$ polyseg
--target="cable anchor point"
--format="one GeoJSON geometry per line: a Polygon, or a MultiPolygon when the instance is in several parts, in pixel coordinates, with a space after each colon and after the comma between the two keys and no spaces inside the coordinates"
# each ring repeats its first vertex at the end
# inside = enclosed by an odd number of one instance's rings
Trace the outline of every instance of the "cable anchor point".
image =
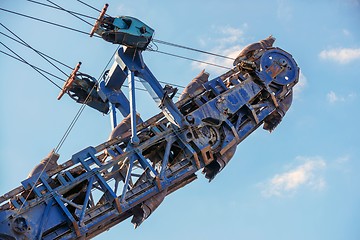
{"type": "Polygon", "coordinates": [[[73,70],[66,82],[65,82],[61,91],[57,98],[59,100],[61,99],[64,94],[68,91],[70,87],[73,83],[76,77],[76,75],[78,71],[79,70],[82,63],[80,61],[73,70]]]}

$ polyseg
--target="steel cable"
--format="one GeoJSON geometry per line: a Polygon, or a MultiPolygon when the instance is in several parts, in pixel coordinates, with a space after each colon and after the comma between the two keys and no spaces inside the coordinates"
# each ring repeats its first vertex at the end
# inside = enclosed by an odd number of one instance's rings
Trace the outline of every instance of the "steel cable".
{"type": "MultiPolygon", "coordinates": [[[[92,9],[98,12],[100,12],[102,11],[92,6],[91,5],[84,2],[80,0],[76,0],[79,2],[92,9]]],[[[104,15],[108,16],[110,15],[106,14],[104,15]]]]}
{"type": "MultiPolygon", "coordinates": [[[[78,32],[84,34],[89,35],[89,33],[63,25],[52,22],[45,20],[37,18],[24,14],[9,10],[1,8],[0,9],[0,10],[4,11],[18,15],[42,22],[60,27],[70,30],[78,32]]],[[[191,58],[169,53],[162,51],[156,50],[152,50],[150,47],[148,50],[150,51],[157,52],[171,56],[180,58],[205,64],[226,69],[230,69],[232,68],[222,66],[217,64],[207,62],[191,58]]],[[[208,54],[220,57],[220,56],[224,58],[232,59],[234,58],[229,58],[221,55],[208,52],[191,48],[183,46],[182,47],[189,50],[190,50],[208,54]]],[[[176,47],[180,47],[182,45],[172,44],[171,45],[176,47]]],[[[157,40],[159,44],[160,43],[166,43],[163,41],[157,40]]],[[[100,36],[94,35],[95,36],[99,38],[101,38],[100,36]]]]}
{"type": "Polygon", "coordinates": [[[205,61],[197,60],[193,58],[186,57],[179,55],[170,53],[157,50],[150,50],[149,48],[149,51],[160,53],[162,54],[171,56],[187,60],[189,60],[205,64],[221,68],[229,70],[230,68],[231,70],[231,68],[216,64],[207,62],[205,61]]]}
{"type": "Polygon", "coordinates": [[[59,10],[63,10],[69,13],[77,15],[84,17],[90,18],[96,20],[98,19],[96,18],[91,16],[76,12],[64,9],[59,6],[59,7],[54,6],[40,2],[33,0],[26,0],[26,1],[41,5],[51,8],[59,10]]]}
{"type": "Polygon", "coordinates": [[[0,42],[1,46],[2,45],[12,53],[18,57],[22,61],[26,64],[33,68],[36,71],[44,77],[54,85],[60,89],[62,89],[62,88],[49,78],[45,75],[38,69],[34,66],[28,62],[15,52],[2,42],[0,42]]]}
{"type": "Polygon", "coordinates": [[[47,74],[64,82],[65,82],[65,80],[45,70],[31,64],[27,63],[24,60],[10,54],[0,50],[1,53],[8,56],[12,58],[28,65],[39,70],[40,71],[41,71],[47,74]]]}
{"type": "MultiPolygon", "coordinates": [[[[65,141],[78,120],[83,111],[87,104],[85,104],[90,96],[92,89],[84,102],[73,119],[68,128],[56,147],[54,152],[57,153],[60,149],[65,141]]],[[[60,27],[70,30],[89,35],[89,33],[76,29],[42,19],[34,17],[28,15],[5,9],[0,8],[0,10],[42,22],[60,27]]],[[[2,51],[1,52],[22,62],[27,64],[46,78],[56,86],[61,89],[63,89],[55,83],[50,79],[44,75],[41,71],[43,71],[49,74],[49,73],[29,63],[1,42],[0,42],[4,47],[17,56],[17,58],[6,53],[2,51]]],[[[204,51],[191,48],[175,44],[166,43],[166,42],[158,40],[154,40],[158,43],[165,44],[176,47],[180,47],[189,50],[195,51],[220,57],[229,58],[218,54],[215,54],[204,51]]],[[[202,63],[219,67],[229,69],[223,66],[202,61],[173,54],[167,53],[160,51],[155,51],[157,52],[165,54],[172,56],[181,58],[202,63]]],[[[56,10],[57,9],[65,11],[85,22],[88,24],[92,25],[92,24],[78,17],[75,12],[64,9],[61,7],[50,1],[47,1],[57,6],[56,10]]],[[[20,38],[13,33],[20,41],[24,43],[23,45],[28,47],[32,49],[50,63],[50,61],[43,57],[42,53],[34,49],[20,38]]],[[[24,204],[33,190],[35,186],[35,184],[30,191],[23,204],[19,209],[18,212],[20,212],[24,204]]],[[[109,64],[112,58],[111,57],[97,81],[99,81],[109,64]]],[[[40,174],[36,182],[40,179],[41,173],[45,171],[48,161],[40,173],[40,174]]],[[[99,10],[79,0],[77,1],[92,8],[98,11],[99,10]]],[[[31,2],[35,2],[36,1],[27,0],[31,2]]],[[[51,63],[54,67],[56,66],[51,63]]],[[[46,5],[49,7],[51,5],[46,5]]],[[[7,28],[1,24],[3,27],[7,28]]],[[[62,72],[66,75],[68,74],[62,72]]],[[[184,87],[179,85],[178,85],[180,87],[184,87]]]]}
{"type": "MultiPolygon", "coordinates": [[[[71,67],[68,65],[67,65],[60,61],[55,59],[48,55],[38,50],[36,50],[44,56],[50,59],[59,64],[64,65],[62,66],[66,67],[70,69],[73,69],[73,67],[71,67]]],[[[26,47],[28,47],[27,45],[20,41],[2,32],[0,32],[0,34],[20,44],[26,47]]]]}
{"type": "Polygon", "coordinates": [[[189,47],[181,45],[168,42],[156,39],[152,39],[153,42],[162,44],[174,47],[182,48],[188,50],[210,55],[227,59],[234,60],[236,60],[233,58],[218,54],[207,51],[202,50],[189,47]]]}
{"type": "MultiPolygon", "coordinates": [[[[92,89],[91,89],[84,102],[79,109],[68,127],[64,134],[60,140],[53,153],[42,169],[42,170],[36,180],[35,183],[37,183],[40,178],[42,174],[45,170],[50,160],[54,153],[58,153],[68,136],[78,120],[86,106],[86,103],[88,100],[92,91],[94,90],[96,85],[94,85],[92,89]]],[[[20,212],[25,203],[29,197],[32,191],[33,191],[36,184],[34,184],[32,188],[30,190],[25,199],[25,200],[20,207],[17,212],[17,214],[20,214],[20,212]]],[[[113,55],[108,62],[100,76],[98,80],[97,81],[100,79],[105,71],[114,55],[117,50],[116,50],[113,55]]]]}
{"type": "MultiPolygon", "coordinates": [[[[70,27],[60,24],[52,22],[42,19],[31,16],[21,13],[9,10],[2,8],[0,8],[1,11],[3,11],[17,15],[24,17],[25,17],[38,21],[63,28],[77,32],[87,35],[89,35],[89,33],[84,31],[80,30],[70,27]]],[[[102,38],[99,36],[95,35],[95,37],[102,38]]]]}
{"type": "Polygon", "coordinates": [[[68,74],[63,71],[58,67],[50,61],[45,57],[38,51],[32,47],[21,38],[8,28],[4,25],[1,22],[0,25],[12,34],[23,43],[24,43],[24,45],[31,49],[35,52],[50,64],[66,76],[68,76],[68,74]]]}
{"type": "Polygon", "coordinates": [[[49,0],[46,0],[50,3],[56,6],[57,7],[59,7],[56,9],[62,10],[70,14],[75,17],[91,26],[93,26],[93,24],[88,22],[88,21],[85,20],[78,16],[74,13],[68,10],[63,8],[55,3],[49,0]]]}

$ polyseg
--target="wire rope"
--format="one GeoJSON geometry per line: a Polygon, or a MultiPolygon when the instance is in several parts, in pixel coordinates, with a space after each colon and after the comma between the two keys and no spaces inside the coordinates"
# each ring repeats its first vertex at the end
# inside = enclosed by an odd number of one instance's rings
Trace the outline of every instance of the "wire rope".
{"type": "Polygon", "coordinates": [[[168,42],[156,39],[152,39],[153,42],[170,46],[175,47],[181,48],[192,51],[199,52],[205,54],[214,56],[227,59],[234,60],[236,60],[233,58],[218,54],[207,51],[202,50],[185,46],[168,42]]]}
{"type": "MultiPolygon", "coordinates": [[[[73,69],[73,67],[71,67],[58,60],[57,60],[54,58],[38,50],[37,51],[46,57],[50,59],[59,64],[64,65],[62,66],[66,67],[70,69],[73,69]]],[[[0,34],[20,44],[26,47],[28,47],[27,45],[20,41],[2,32],[0,32],[0,34]]]]}
{"type": "MultiPolygon", "coordinates": [[[[8,10],[1,8],[0,9],[0,10],[4,11],[18,15],[25,17],[26,17],[39,21],[49,24],[64,28],[70,30],[78,32],[84,34],[89,35],[88,33],[80,30],[76,29],[63,25],[52,22],[42,19],[37,18],[27,15],[13,11],[8,10]]],[[[226,69],[230,69],[232,68],[222,66],[218,64],[210,63],[205,61],[197,60],[196,59],[182,56],[157,50],[153,50],[150,48],[147,50],[160,53],[175,57],[197,62],[222,68],[226,69]]],[[[203,53],[209,54],[220,57],[229,58],[218,54],[215,54],[208,52],[187,47],[176,44],[171,44],[172,46],[177,47],[182,47],[189,50],[196,51],[203,53]]],[[[157,43],[166,43],[163,41],[157,40],[157,43]]],[[[96,37],[101,38],[100,36],[95,35],[96,37]]],[[[228,59],[232,59],[234,58],[230,58],[228,59]]],[[[82,2],[79,0],[78,0],[78,1],[82,2]]]]}
{"type": "MultiPolygon", "coordinates": [[[[87,35],[89,35],[89,33],[84,31],[80,30],[70,27],[60,24],[49,21],[42,19],[38,18],[28,15],[14,11],[9,10],[2,8],[0,8],[0,10],[6,12],[10,13],[24,17],[25,17],[38,21],[46,23],[52,25],[56,26],[73,31],[81,33],[87,35]]],[[[95,37],[102,38],[99,36],[95,35],[95,37]]]]}
{"type": "Polygon", "coordinates": [[[197,62],[213,66],[229,70],[230,69],[232,68],[226,67],[221,65],[208,62],[199,60],[192,58],[186,57],[179,55],[166,52],[158,50],[150,50],[149,48],[149,51],[160,53],[162,54],[171,56],[183,59],[197,62]]]}
{"type": "Polygon", "coordinates": [[[63,71],[49,60],[45,57],[38,51],[32,47],[21,38],[8,28],[4,25],[1,22],[0,25],[12,34],[18,39],[26,46],[35,52],[41,57],[54,67],[66,76],[68,76],[68,74],[63,71]]]}
{"type": "MultiPolygon", "coordinates": [[[[102,11],[92,6],[91,5],[84,2],[80,0],[76,0],[79,2],[92,9],[98,12],[100,12],[102,11]]],[[[110,15],[106,14],[104,15],[108,16],[110,15]]]]}
{"type": "Polygon", "coordinates": [[[15,52],[2,42],[0,42],[1,46],[2,45],[12,53],[22,60],[24,63],[31,67],[40,74],[54,85],[60,89],[62,89],[62,88],[49,78],[45,75],[39,70],[33,66],[33,65],[28,62],[15,52]]]}
{"type": "Polygon", "coordinates": [[[57,4],[49,0],[45,0],[48,2],[56,6],[56,8],[57,6],[59,10],[62,10],[70,14],[75,17],[91,26],[93,26],[93,24],[85,20],[78,16],[74,13],[68,10],[63,8],[57,4]]]}
{"type": "MultiPolygon", "coordinates": [[[[44,3],[33,0],[26,0],[26,1],[41,5],[51,8],[59,10],[64,10],[66,9],[60,8],[62,7],[57,7],[44,3]]],[[[75,14],[80,16],[85,17],[92,19],[97,20],[97,18],[87,15],[73,11],[67,10],[66,11],[69,13],[75,14]]]]}
{"type": "Polygon", "coordinates": [[[0,53],[1,53],[8,56],[12,58],[28,65],[39,70],[40,71],[41,71],[47,74],[64,82],[66,81],[60,77],[57,76],[43,69],[28,63],[27,64],[25,60],[24,62],[24,60],[12,55],[1,50],[0,49],[0,53]]]}
{"type": "MultiPolygon", "coordinates": [[[[210,55],[227,59],[231,60],[235,60],[235,58],[230,57],[215,53],[194,48],[178,44],[172,43],[165,41],[157,39],[152,39],[152,42],[166,45],[174,47],[182,48],[188,50],[210,55]]],[[[101,12],[101,10],[94,7],[80,0],[76,0],[79,2],[89,7],[98,12],[101,12]]],[[[191,60],[190,58],[189,60],[191,60]]]]}
{"type": "MultiPolygon", "coordinates": [[[[58,144],[54,150],[54,153],[56,153],[60,150],[82,113],[90,96],[90,93],[94,90],[95,86],[91,90],[67,129],[58,144]]],[[[73,28],[60,24],[49,21],[6,9],[0,7],[0,10],[10,13],[25,17],[70,30],[78,32],[84,34],[89,35],[89,33],[73,28]]],[[[38,72],[56,86],[61,89],[63,89],[55,83],[45,75],[41,72],[49,73],[37,67],[36,67],[28,62],[5,45],[4,43],[0,42],[4,47],[18,57],[15,57],[2,51],[1,52],[7,55],[28,65],[38,72]]],[[[198,52],[215,56],[234,60],[233,59],[222,55],[209,52],[176,44],[171,43],[155,39],[153,39],[154,42],[184,49],[198,52]]],[[[48,7],[52,7],[56,9],[65,11],[77,18],[90,25],[93,25],[79,17],[79,13],[74,12],[63,8],[56,4],[51,1],[46,0],[57,7],[42,3],[32,0],[27,0],[27,1],[43,5],[48,7]]],[[[152,51],[164,54],[171,56],[189,60],[198,62],[210,65],[227,69],[231,69],[220,65],[198,60],[191,58],[186,57],[157,50],[150,50],[152,51]]],[[[9,31],[15,36],[26,46],[32,49],[55,67],[56,66],[43,56],[42,53],[34,49],[19,37],[8,29],[2,24],[1,25],[9,31]]],[[[19,213],[36,185],[34,184],[28,195],[23,203],[19,209],[18,213],[19,213]]],[[[119,46],[110,59],[104,69],[97,81],[98,82],[105,71],[114,55],[120,46],[119,46]]],[[[79,2],[99,12],[101,11],[95,8],[88,4],[80,0],[76,0],[79,2]]],[[[42,172],[44,172],[49,161],[48,160],[38,177],[37,182],[40,177],[42,172]]],[[[184,87],[180,85],[176,86],[184,87]]]]}
{"type": "MultiPolygon", "coordinates": [[[[94,85],[92,89],[89,92],[84,102],[81,106],[72,120],[70,124],[54,150],[53,154],[50,156],[49,160],[50,160],[54,153],[58,153],[67,138],[78,120],[86,106],[86,103],[88,100],[92,91],[94,90],[96,85],[94,85]]],[[[20,207],[17,212],[18,215],[27,200],[30,196],[31,193],[34,189],[36,184],[34,184],[27,195],[24,201],[20,207]]],[[[96,81],[99,81],[109,64],[119,47],[118,47],[108,62],[100,76],[98,80],[96,81]]],[[[37,178],[35,182],[37,183],[40,178],[41,175],[45,170],[49,162],[48,160],[37,178]]]]}

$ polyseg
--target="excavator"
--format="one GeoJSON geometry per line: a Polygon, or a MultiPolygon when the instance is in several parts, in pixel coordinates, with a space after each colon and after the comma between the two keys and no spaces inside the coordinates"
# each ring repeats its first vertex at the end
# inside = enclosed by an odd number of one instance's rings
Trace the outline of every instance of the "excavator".
{"type": "Polygon", "coordinates": [[[111,43],[121,45],[114,56],[114,63],[99,83],[91,76],[79,72],[81,62],[76,66],[59,94],[58,99],[67,94],[78,103],[85,104],[102,113],[109,114],[112,120],[113,129],[107,141],[94,146],[87,147],[73,154],[69,160],[58,163],[60,155],[52,150],[18,187],[0,197],[0,240],[47,239],[90,239],[113,227],[129,217],[136,228],[153,213],[166,196],[194,181],[199,171],[210,181],[218,175],[234,156],[237,146],[254,131],[261,126],[268,131],[273,131],[281,121],[292,104],[293,88],[299,80],[299,68],[290,53],[272,45],[276,39],[271,36],[264,40],[245,47],[236,59],[232,68],[219,76],[209,79],[209,74],[203,70],[186,87],[176,102],[173,100],[178,88],[168,85],[163,87],[144,62],[141,52],[146,51],[152,40],[154,30],[138,19],[126,16],[118,17],[106,17],[106,4],[89,35],[97,35],[111,43]],[[159,113],[147,120],[142,119],[136,109],[135,88],[135,78],[139,79],[159,108],[159,113]],[[128,97],[124,94],[122,87],[126,79],[129,87],[128,97]],[[116,119],[116,111],[125,118],[118,124],[116,119]]]}

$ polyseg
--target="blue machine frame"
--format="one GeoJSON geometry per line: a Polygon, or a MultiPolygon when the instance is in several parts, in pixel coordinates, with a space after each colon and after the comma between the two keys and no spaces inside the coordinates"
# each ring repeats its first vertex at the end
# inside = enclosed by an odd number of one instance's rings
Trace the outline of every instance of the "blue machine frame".
{"type": "Polygon", "coordinates": [[[142,49],[123,47],[117,51],[114,64],[107,75],[98,87],[98,93],[101,98],[111,104],[112,125],[116,127],[116,108],[126,118],[130,113],[131,127],[119,135],[95,147],[90,146],[73,155],[71,159],[53,169],[39,173],[23,181],[21,186],[0,197],[0,239],[90,239],[131,216],[136,228],[160,205],[165,196],[188,184],[197,178],[196,173],[201,168],[206,177],[210,180],[225,167],[235,153],[236,146],[261,125],[267,130],[272,131],[281,120],[291,104],[293,87],[298,82],[299,68],[290,54],[279,48],[269,48],[254,62],[242,61],[229,71],[222,75],[204,83],[191,94],[186,95],[175,104],[172,100],[173,91],[163,88],[144,62],[142,56],[142,49]],[[134,81],[135,76],[139,78],[162,112],[146,121],[137,120],[134,81]],[[129,100],[120,88],[127,78],[129,85],[129,100]]]}

